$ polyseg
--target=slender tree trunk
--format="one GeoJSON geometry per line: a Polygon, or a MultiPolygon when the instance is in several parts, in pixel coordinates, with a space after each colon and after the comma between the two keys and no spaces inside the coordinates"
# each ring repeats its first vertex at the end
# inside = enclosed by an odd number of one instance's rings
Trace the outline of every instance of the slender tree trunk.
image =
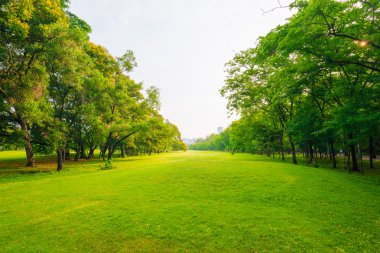
{"type": "Polygon", "coordinates": [[[114,149],[111,145],[108,149],[108,160],[111,160],[113,155],[115,151],[115,147],[114,149]]]}
{"type": "Polygon", "coordinates": [[[315,154],[314,165],[317,166],[318,166],[318,151],[317,144],[314,145],[315,154]]]}
{"type": "Polygon", "coordinates": [[[104,162],[107,151],[109,148],[108,141],[101,149],[100,155],[101,153],[101,158],[102,158],[104,162]]]}
{"type": "Polygon", "coordinates": [[[57,156],[57,171],[61,171],[63,168],[63,159],[64,149],[58,149],[56,150],[57,156]]]}
{"type": "Polygon", "coordinates": [[[331,149],[332,149],[331,143],[328,144],[330,145],[328,149],[329,159],[331,162],[332,158],[332,153],[331,149]]]}
{"type": "Polygon", "coordinates": [[[283,140],[283,136],[281,136],[280,139],[280,146],[281,158],[284,162],[285,158],[284,151],[283,140]]]}
{"type": "Polygon", "coordinates": [[[70,160],[71,159],[70,154],[70,149],[65,149],[65,160],[70,160]]]}
{"type": "Polygon", "coordinates": [[[374,166],[373,159],[376,158],[375,149],[374,150],[373,139],[371,135],[369,137],[369,151],[370,167],[372,169],[374,169],[374,166]]]}
{"type": "Polygon", "coordinates": [[[289,134],[289,141],[290,143],[292,156],[292,160],[293,164],[297,164],[296,152],[295,145],[291,136],[289,134]]]}
{"type": "Polygon", "coordinates": [[[20,126],[23,132],[23,137],[25,141],[25,148],[27,160],[26,166],[33,167],[35,166],[35,158],[31,142],[31,140],[28,127],[26,123],[21,121],[21,122],[20,126]]]}
{"type": "Polygon", "coordinates": [[[82,140],[80,143],[80,159],[85,159],[86,158],[85,154],[85,150],[82,140]]]}
{"type": "Polygon", "coordinates": [[[124,158],[125,158],[124,145],[124,143],[122,143],[120,148],[121,152],[121,157],[124,158]]]}
{"type": "MultiPolygon", "coordinates": [[[[360,171],[358,166],[356,153],[355,146],[353,143],[350,143],[350,150],[352,161],[352,170],[358,172],[360,171]]],[[[351,140],[353,139],[353,133],[351,133],[348,135],[348,139],[351,140]]]]}
{"type": "Polygon", "coordinates": [[[106,154],[106,153],[108,149],[108,147],[104,147],[101,153],[101,156],[104,162],[106,154]]]}
{"type": "Polygon", "coordinates": [[[79,159],[79,147],[76,147],[78,148],[74,151],[76,151],[76,155],[75,156],[74,161],[78,161],[79,159]]]}
{"type": "Polygon", "coordinates": [[[127,146],[125,149],[125,154],[127,157],[131,156],[131,151],[127,146]]]}
{"type": "Polygon", "coordinates": [[[314,149],[315,155],[314,156],[314,160],[317,160],[318,158],[318,151],[317,144],[314,145],[314,149]]]}
{"type": "Polygon", "coordinates": [[[336,160],[334,145],[334,143],[331,139],[330,144],[330,152],[333,163],[333,168],[336,168],[337,167],[336,160]]]}
{"type": "Polygon", "coordinates": [[[364,173],[363,166],[363,156],[361,145],[359,141],[358,145],[358,149],[357,153],[358,151],[358,156],[360,156],[360,170],[362,173],[362,174],[364,173]]]}
{"type": "Polygon", "coordinates": [[[90,147],[88,157],[88,159],[94,158],[94,152],[96,148],[96,144],[95,146],[90,147]]]}
{"type": "Polygon", "coordinates": [[[309,139],[308,143],[309,157],[308,164],[312,164],[312,163],[314,159],[314,152],[313,150],[312,143],[309,139]]]}

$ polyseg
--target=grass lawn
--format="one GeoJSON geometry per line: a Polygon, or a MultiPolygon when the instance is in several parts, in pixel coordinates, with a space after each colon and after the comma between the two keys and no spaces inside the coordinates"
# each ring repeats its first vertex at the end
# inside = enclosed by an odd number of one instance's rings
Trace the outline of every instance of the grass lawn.
{"type": "MultiPolygon", "coordinates": [[[[100,161],[85,163],[68,163],[63,173],[40,173],[29,175],[9,175],[0,177],[0,252],[377,252],[380,248],[380,178],[375,175],[350,174],[342,170],[296,166],[287,163],[275,162],[268,158],[246,154],[235,154],[191,151],[184,153],[172,153],[115,160],[113,170],[99,170],[100,161]]],[[[0,170],[12,170],[12,164],[21,163],[22,153],[0,152],[0,170]]]]}

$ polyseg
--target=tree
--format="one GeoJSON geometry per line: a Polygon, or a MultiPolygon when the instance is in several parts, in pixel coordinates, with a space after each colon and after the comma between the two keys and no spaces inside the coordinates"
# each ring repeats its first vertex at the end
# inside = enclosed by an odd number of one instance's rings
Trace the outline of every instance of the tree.
{"type": "Polygon", "coordinates": [[[335,168],[335,144],[339,140],[338,146],[346,148],[351,161],[350,170],[359,171],[358,159],[363,150],[363,141],[368,143],[368,150],[371,161],[375,155],[372,135],[377,137],[380,118],[378,113],[380,92],[377,80],[379,79],[379,35],[377,31],[380,21],[378,1],[364,1],[354,0],[346,1],[322,0],[304,1],[294,1],[291,7],[299,10],[287,23],[277,27],[260,39],[257,47],[240,52],[227,65],[227,80],[221,92],[229,101],[228,108],[242,115],[242,120],[259,115],[263,117],[263,121],[272,122],[275,130],[280,128],[280,132],[266,130],[261,132],[259,127],[253,131],[263,137],[268,133],[273,140],[282,133],[288,136],[289,144],[292,152],[293,162],[297,164],[296,155],[296,147],[307,147],[309,162],[313,162],[315,152],[328,149],[335,168]]]}
{"type": "Polygon", "coordinates": [[[2,102],[5,106],[4,110],[10,116],[10,120],[19,126],[20,131],[23,136],[27,158],[27,166],[34,166],[35,160],[30,135],[30,130],[33,125],[42,123],[47,111],[45,97],[49,78],[46,69],[46,51],[50,46],[54,44],[56,39],[64,36],[64,28],[68,26],[67,19],[62,7],[66,1],[51,1],[43,0],[38,2],[30,0],[21,1],[9,0],[4,2],[0,11],[0,43],[1,47],[0,56],[1,61],[0,76],[0,94],[2,102]]]}

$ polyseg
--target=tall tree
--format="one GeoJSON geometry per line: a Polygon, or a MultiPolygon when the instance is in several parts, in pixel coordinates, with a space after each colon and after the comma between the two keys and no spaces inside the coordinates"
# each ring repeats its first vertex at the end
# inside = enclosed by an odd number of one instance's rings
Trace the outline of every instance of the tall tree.
{"type": "Polygon", "coordinates": [[[10,0],[8,1],[2,1],[0,12],[0,43],[1,47],[0,56],[0,98],[5,105],[4,109],[14,123],[18,125],[23,136],[27,159],[27,166],[34,166],[35,159],[30,136],[30,130],[33,125],[40,124],[47,114],[44,112],[49,110],[46,105],[45,97],[49,78],[46,68],[46,50],[54,44],[56,39],[64,36],[64,31],[68,24],[65,13],[62,8],[64,1],[52,0],[43,0],[39,1],[27,0],[22,1],[10,0]]]}

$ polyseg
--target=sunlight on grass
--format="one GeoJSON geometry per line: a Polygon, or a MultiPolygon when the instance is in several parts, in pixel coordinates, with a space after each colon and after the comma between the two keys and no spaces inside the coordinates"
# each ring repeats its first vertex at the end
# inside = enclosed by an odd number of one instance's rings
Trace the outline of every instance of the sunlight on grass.
{"type": "Polygon", "coordinates": [[[296,251],[319,252],[374,252],[380,247],[379,218],[380,203],[378,179],[336,170],[319,169],[260,160],[264,158],[245,154],[231,155],[227,153],[207,152],[186,152],[114,160],[114,169],[101,171],[97,163],[83,165],[85,169],[75,169],[75,163],[67,172],[3,178],[0,184],[0,239],[1,251],[10,252],[180,252],[186,251],[217,252],[292,252],[296,251]]]}

